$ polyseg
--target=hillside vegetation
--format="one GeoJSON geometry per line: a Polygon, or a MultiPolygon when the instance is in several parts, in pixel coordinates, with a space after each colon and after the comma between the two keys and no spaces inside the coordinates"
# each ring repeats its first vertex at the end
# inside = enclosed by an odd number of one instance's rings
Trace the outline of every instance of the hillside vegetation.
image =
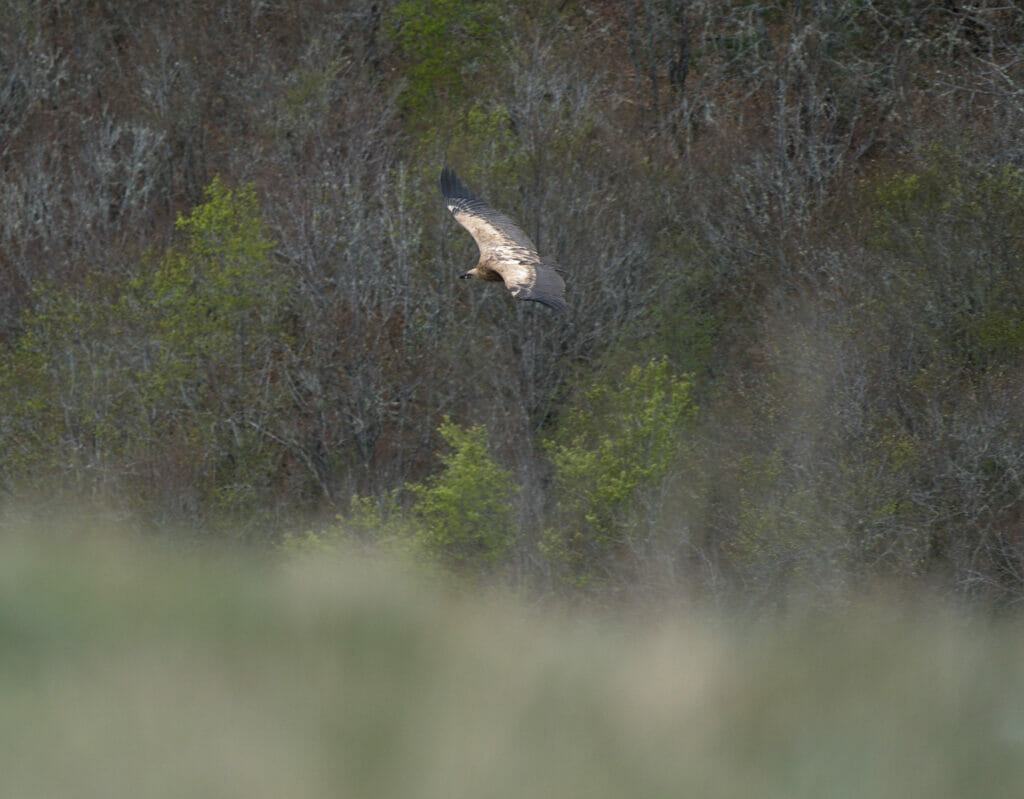
{"type": "Polygon", "coordinates": [[[326,552],[351,545],[409,550],[469,577],[593,598],[691,596],[703,601],[775,606],[804,595],[831,602],[879,583],[1010,608],[1024,598],[1024,13],[1015,3],[849,0],[829,3],[684,0],[151,2],[0,0],[0,481],[8,507],[92,503],[175,539],[236,540],[326,552]],[[443,209],[436,180],[447,163],[566,270],[568,316],[456,279],[476,258],[472,240],[443,209]]]}

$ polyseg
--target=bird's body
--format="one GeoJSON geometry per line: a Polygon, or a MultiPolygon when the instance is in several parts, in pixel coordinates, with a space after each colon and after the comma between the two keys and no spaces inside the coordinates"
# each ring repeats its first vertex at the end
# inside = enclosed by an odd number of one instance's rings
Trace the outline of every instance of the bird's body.
{"type": "Polygon", "coordinates": [[[528,236],[508,217],[496,211],[483,201],[468,191],[451,168],[446,168],[441,171],[440,183],[446,206],[458,222],[469,231],[478,245],[480,256],[477,266],[463,274],[461,278],[475,278],[493,282],[502,281],[514,298],[539,302],[564,313],[567,309],[564,297],[564,282],[552,264],[545,262],[528,236]]]}

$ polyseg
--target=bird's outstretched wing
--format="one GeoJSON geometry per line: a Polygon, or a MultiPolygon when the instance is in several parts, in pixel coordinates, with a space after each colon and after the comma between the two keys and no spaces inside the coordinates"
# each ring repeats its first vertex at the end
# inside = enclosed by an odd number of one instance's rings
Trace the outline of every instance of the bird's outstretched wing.
{"type": "Polygon", "coordinates": [[[540,302],[562,312],[566,310],[564,296],[564,282],[554,268],[543,263],[535,245],[521,228],[509,217],[497,211],[469,191],[451,168],[446,167],[441,171],[440,184],[446,206],[458,222],[469,231],[478,245],[481,262],[500,274],[506,286],[515,298],[540,302]]]}

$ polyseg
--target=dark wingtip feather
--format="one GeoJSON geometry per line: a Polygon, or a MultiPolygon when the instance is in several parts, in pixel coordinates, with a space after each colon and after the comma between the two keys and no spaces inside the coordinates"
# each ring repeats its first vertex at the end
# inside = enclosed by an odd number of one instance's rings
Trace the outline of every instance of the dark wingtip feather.
{"type": "Polygon", "coordinates": [[[545,295],[541,296],[521,296],[516,298],[523,301],[536,302],[552,309],[562,315],[568,315],[568,309],[567,304],[561,297],[554,295],[545,295]]]}
{"type": "Polygon", "coordinates": [[[442,169],[440,177],[440,186],[443,197],[454,199],[458,199],[477,200],[478,198],[469,191],[459,178],[453,168],[447,166],[442,169]]]}
{"type": "Polygon", "coordinates": [[[563,301],[557,300],[550,300],[547,299],[543,300],[535,300],[550,308],[558,314],[564,316],[568,316],[568,311],[566,303],[563,301]]]}
{"type": "Polygon", "coordinates": [[[440,175],[440,188],[443,196],[448,196],[448,193],[452,185],[453,179],[457,180],[453,169],[447,166],[442,168],[440,175]]]}
{"type": "Polygon", "coordinates": [[[544,304],[553,309],[558,313],[564,316],[568,316],[568,307],[565,301],[559,298],[545,303],[544,304]]]}

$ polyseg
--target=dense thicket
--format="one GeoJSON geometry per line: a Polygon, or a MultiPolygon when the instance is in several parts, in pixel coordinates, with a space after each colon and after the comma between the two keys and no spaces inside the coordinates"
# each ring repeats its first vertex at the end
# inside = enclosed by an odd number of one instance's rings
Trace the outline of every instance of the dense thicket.
{"type": "Polygon", "coordinates": [[[1024,597],[1024,11],[993,2],[724,2],[661,0],[522,3],[452,0],[118,3],[101,0],[4,0],[0,41],[0,438],[2,479],[10,502],[97,499],[148,521],[261,539],[337,517],[328,535],[399,538],[463,570],[507,574],[525,584],[658,595],[673,590],[773,603],[801,591],[834,596],[878,578],[933,586],[1006,604],[1024,597]],[[475,255],[472,241],[443,211],[435,180],[447,162],[494,205],[513,215],[567,273],[569,316],[454,279],[475,255]]]}

